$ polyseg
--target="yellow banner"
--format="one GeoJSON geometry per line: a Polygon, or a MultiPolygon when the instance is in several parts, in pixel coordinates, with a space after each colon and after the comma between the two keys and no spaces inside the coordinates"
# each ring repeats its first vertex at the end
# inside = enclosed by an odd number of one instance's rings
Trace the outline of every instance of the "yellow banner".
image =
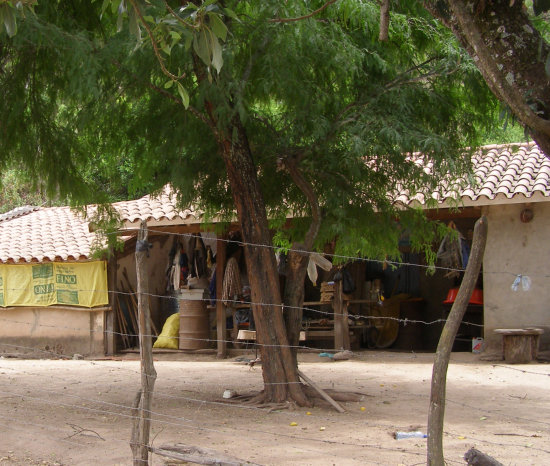
{"type": "Polygon", "coordinates": [[[22,265],[0,264],[0,306],[29,306],[34,307],[39,306],[62,305],[92,307],[108,304],[107,266],[105,261],[92,261],[94,262],[70,263],[54,263],[26,264],[22,265]]]}

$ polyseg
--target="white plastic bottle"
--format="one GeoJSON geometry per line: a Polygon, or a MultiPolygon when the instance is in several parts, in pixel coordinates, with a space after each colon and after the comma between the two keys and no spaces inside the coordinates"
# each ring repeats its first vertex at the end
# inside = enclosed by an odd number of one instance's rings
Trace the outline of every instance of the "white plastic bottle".
{"type": "Polygon", "coordinates": [[[394,436],[396,440],[406,439],[411,438],[427,438],[427,435],[419,431],[413,431],[411,432],[395,432],[394,436]]]}

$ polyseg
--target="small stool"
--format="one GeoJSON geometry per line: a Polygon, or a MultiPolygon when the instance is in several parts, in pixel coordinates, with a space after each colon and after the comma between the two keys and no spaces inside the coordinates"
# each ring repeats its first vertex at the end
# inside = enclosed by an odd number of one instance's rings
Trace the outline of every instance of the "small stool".
{"type": "Polygon", "coordinates": [[[544,330],[539,328],[527,328],[523,329],[495,329],[494,332],[503,336],[503,357],[506,362],[513,364],[521,364],[530,362],[537,359],[540,335],[544,333],[544,330]]]}

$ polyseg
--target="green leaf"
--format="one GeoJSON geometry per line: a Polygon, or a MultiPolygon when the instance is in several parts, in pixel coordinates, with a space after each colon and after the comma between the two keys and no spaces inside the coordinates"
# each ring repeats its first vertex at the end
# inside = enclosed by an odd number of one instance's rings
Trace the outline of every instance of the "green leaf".
{"type": "Polygon", "coordinates": [[[211,65],[210,55],[210,51],[208,46],[208,42],[205,30],[203,28],[199,33],[194,35],[193,42],[193,47],[195,52],[207,66],[211,65]]]}
{"type": "Polygon", "coordinates": [[[223,22],[218,14],[212,13],[208,13],[211,21],[211,28],[215,35],[223,41],[225,41],[227,36],[227,31],[228,31],[227,27],[223,22]]]}
{"type": "Polygon", "coordinates": [[[240,20],[239,19],[235,12],[232,10],[228,8],[224,8],[223,10],[226,15],[227,16],[236,20],[240,20]]]}
{"type": "Polygon", "coordinates": [[[112,0],[104,0],[102,4],[100,16],[100,18],[102,17],[104,13],[111,4],[112,2],[112,0]]]}
{"type": "Polygon", "coordinates": [[[181,38],[181,34],[176,31],[171,30],[170,33],[171,37],[176,40],[180,40],[181,38]]]}
{"type": "Polygon", "coordinates": [[[190,48],[194,37],[192,33],[186,32],[185,36],[185,40],[184,45],[186,51],[188,51],[190,48]]]}
{"type": "Polygon", "coordinates": [[[212,64],[218,73],[218,75],[223,65],[222,49],[218,39],[211,31],[210,35],[210,39],[212,52],[212,64]]]}
{"type": "Polygon", "coordinates": [[[141,31],[140,29],[138,17],[134,7],[129,10],[129,30],[131,35],[135,37],[138,41],[141,40],[141,31]]]}
{"type": "Polygon", "coordinates": [[[187,91],[182,85],[179,81],[177,85],[178,92],[182,100],[183,104],[186,110],[189,106],[189,95],[187,91]]]}
{"type": "Polygon", "coordinates": [[[174,82],[173,80],[171,80],[167,81],[164,85],[164,88],[167,89],[171,88],[173,86],[174,82]]]}
{"type": "Polygon", "coordinates": [[[210,5],[214,4],[217,0],[207,0],[203,3],[202,8],[205,8],[209,6],[210,5]]]}
{"type": "Polygon", "coordinates": [[[123,27],[123,14],[121,13],[119,13],[117,19],[117,32],[118,32],[122,31],[123,27]]]}
{"type": "Polygon", "coordinates": [[[16,22],[15,13],[12,7],[6,4],[4,7],[3,11],[4,25],[7,33],[9,37],[13,37],[17,32],[17,26],[16,22]]]}

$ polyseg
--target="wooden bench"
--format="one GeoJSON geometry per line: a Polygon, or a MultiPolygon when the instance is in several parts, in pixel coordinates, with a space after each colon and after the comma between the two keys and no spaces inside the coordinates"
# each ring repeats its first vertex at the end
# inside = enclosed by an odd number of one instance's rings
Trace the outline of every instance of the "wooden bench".
{"type": "Polygon", "coordinates": [[[503,336],[503,357],[506,362],[514,364],[519,364],[528,363],[537,359],[540,335],[544,333],[544,330],[539,328],[526,328],[522,329],[495,329],[494,332],[503,336]]]}

